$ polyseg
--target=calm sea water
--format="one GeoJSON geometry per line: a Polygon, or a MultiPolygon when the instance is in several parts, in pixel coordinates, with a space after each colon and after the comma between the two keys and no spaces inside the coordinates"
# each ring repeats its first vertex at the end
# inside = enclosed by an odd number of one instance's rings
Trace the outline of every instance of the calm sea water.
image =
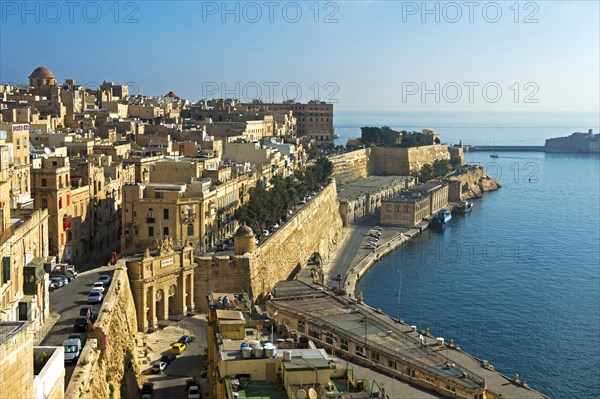
{"type": "MultiPolygon", "coordinates": [[[[454,217],[444,233],[428,231],[374,265],[359,284],[366,302],[421,328],[430,328],[435,335],[454,339],[462,348],[476,356],[489,360],[499,371],[511,376],[516,372],[532,386],[555,398],[599,398],[600,391],[600,158],[596,156],[532,153],[500,153],[500,159],[491,159],[488,153],[466,153],[467,162],[483,165],[490,175],[497,177],[504,187],[477,200],[471,214],[454,217]]],[[[531,132],[536,137],[549,130],[542,128],[531,132]]],[[[522,137],[526,144],[540,144],[535,140],[522,137]]]]}

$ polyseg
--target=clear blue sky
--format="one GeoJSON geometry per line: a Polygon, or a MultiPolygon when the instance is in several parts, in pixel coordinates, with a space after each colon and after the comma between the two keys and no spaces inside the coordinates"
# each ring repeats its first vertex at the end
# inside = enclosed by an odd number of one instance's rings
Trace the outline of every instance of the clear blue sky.
{"type": "Polygon", "coordinates": [[[113,1],[81,2],[72,10],[63,1],[26,3],[1,0],[0,5],[0,82],[24,83],[33,68],[42,65],[51,69],[60,81],[70,77],[91,88],[104,80],[131,84],[133,92],[158,96],[172,90],[181,96],[195,101],[203,97],[237,97],[247,100],[257,97],[257,86],[263,100],[295,97],[300,87],[302,102],[317,97],[337,101],[336,110],[441,111],[599,111],[600,60],[599,1],[563,2],[557,1],[519,2],[515,8],[513,1],[481,2],[471,10],[465,3],[429,2],[426,6],[432,13],[426,14],[421,2],[364,1],[306,2],[272,1],[242,2],[146,1],[118,3],[118,15],[113,1]]]}

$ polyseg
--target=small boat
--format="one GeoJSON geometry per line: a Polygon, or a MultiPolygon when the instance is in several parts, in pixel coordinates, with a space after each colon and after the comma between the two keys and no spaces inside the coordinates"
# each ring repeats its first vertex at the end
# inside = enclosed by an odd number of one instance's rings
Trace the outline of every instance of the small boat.
{"type": "Polygon", "coordinates": [[[335,133],[333,135],[334,140],[335,139],[340,139],[341,137],[339,134],[335,133]]]}
{"type": "Polygon", "coordinates": [[[499,155],[495,152],[494,152],[490,154],[490,157],[493,158],[499,158],[499,155]]]}
{"type": "Polygon", "coordinates": [[[464,214],[472,210],[473,206],[473,201],[467,200],[461,202],[453,207],[452,212],[452,213],[463,214],[464,214]]]}
{"type": "Polygon", "coordinates": [[[449,223],[452,218],[451,214],[448,210],[444,209],[442,209],[434,216],[433,217],[430,225],[433,227],[439,228],[443,229],[449,223]]]}

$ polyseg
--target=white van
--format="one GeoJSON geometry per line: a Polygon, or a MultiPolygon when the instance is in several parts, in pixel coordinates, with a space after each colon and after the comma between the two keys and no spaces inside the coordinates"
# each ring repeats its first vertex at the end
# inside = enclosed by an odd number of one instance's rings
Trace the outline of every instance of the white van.
{"type": "Polygon", "coordinates": [[[63,341],[64,353],[64,359],[66,364],[71,362],[76,363],[81,353],[82,347],[81,340],[77,338],[71,338],[63,341]]]}

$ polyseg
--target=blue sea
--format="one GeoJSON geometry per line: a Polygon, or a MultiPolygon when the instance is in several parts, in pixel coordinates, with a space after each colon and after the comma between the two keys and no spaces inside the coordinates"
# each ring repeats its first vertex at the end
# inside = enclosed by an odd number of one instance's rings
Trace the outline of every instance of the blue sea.
{"type": "MultiPolygon", "coordinates": [[[[494,159],[484,152],[465,153],[468,163],[480,164],[504,186],[476,201],[472,214],[453,216],[450,226],[442,233],[428,230],[374,265],[358,285],[367,303],[420,328],[429,328],[434,335],[453,339],[465,350],[480,358],[488,360],[499,371],[510,376],[516,372],[533,387],[554,398],[600,398],[600,156],[587,155],[499,152],[500,158],[494,159]]],[[[372,118],[355,125],[385,125],[412,130],[431,127],[466,144],[507,144],[542,145],[545,139],[594,128],[597,133],[598,115],[563,114],[537,120],[538,115],[521,115],[501,126],[500,121],[504,116],[483,116],[465,119],[454,115],[442,124],[443,117],[431,116],[421,125],[416,115],[401,117],[411,124],[402,124],[399,119],[372,118]]]]}

